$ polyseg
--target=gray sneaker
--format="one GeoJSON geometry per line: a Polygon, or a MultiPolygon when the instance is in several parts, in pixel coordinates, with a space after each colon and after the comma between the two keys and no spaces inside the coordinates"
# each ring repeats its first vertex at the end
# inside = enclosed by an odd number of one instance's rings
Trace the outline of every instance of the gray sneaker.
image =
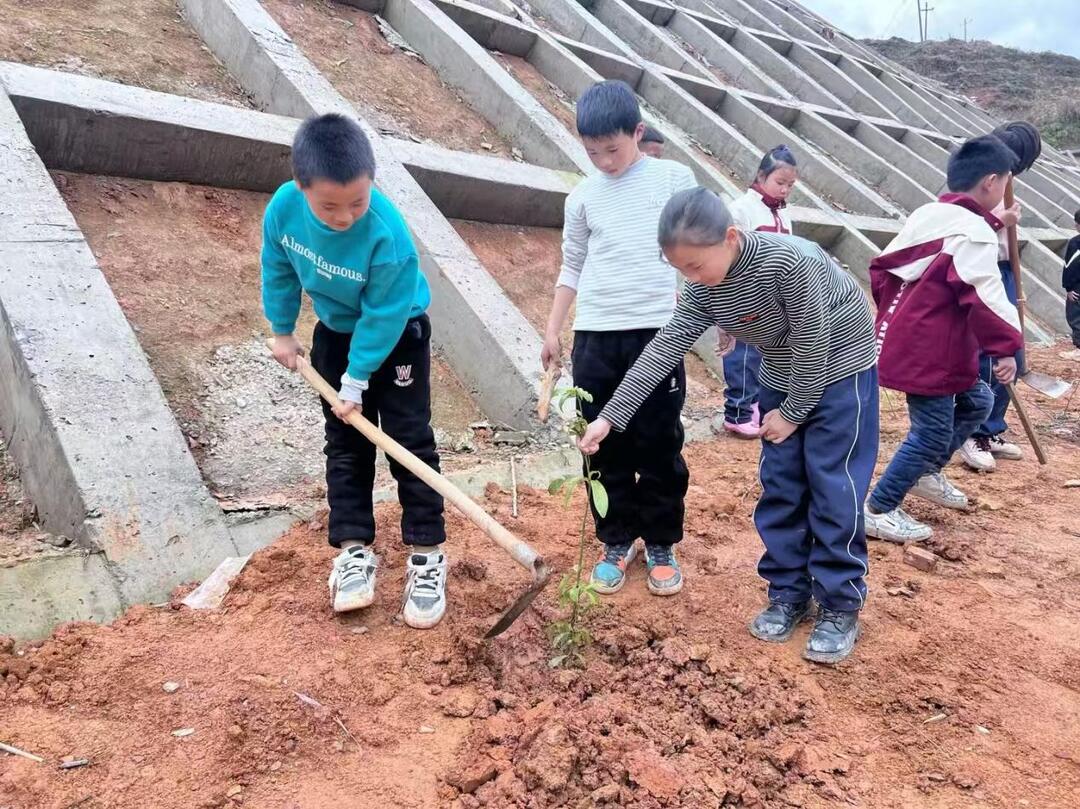
{"type": "Polygon", "coordinates": [[[403,619],[408,626],[419,629],[433,628],[442,619],[446,610],[445,590],[447,570],[446,555],[439,549],[424,553],[412,552],[408,558],[406,582],[403,600],[403,619]]]}
{"type": "Polygon", "coordinates": [[[878,514],[872,513],[869,508],[864,509],[866,536],[900,544],[925,540],[931,537],[933,532],[930,527],[918,521],[906,513],[903,509],[899,507],[891,511],[878,514]]]}
{"type": "Polygon", "coordinates": [[[332,595],[334,612],[341,613],[356,610],[370,605],[374,599],[378,558],[369,548],[362,546],[356,546],[342,551],[334,560],[328,582],[332,595]]]}
{"type": "Polygon", "coordinates": [[[963,510],[968,508],[969,502],[967,496],[953,485],[942,472],[922,476],[909,493],[944,507],[954,509],[963,510]]]}

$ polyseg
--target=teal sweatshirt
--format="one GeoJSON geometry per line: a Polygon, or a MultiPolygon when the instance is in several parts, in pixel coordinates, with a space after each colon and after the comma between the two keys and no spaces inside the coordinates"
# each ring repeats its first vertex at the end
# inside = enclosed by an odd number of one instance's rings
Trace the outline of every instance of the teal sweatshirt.
{"type": "Polygon", "coordinates": [[[317,318],[335,332],[352,333],[347,376],[364,384],[385,360],[401,336],[408,320],[424,313],[431,302],[429,286],[419,267],[417,252],[402,216],[387,198],[373,187],[369,211],[346,231],[336,231],[322,223],[310,210],[304,195],[292,180],[282,185],[273,196],[264,215],[262,253],[262,296],[264,311],[274,334],[292,334],[300,311],[302,290],[310,295],[317,318]]]}

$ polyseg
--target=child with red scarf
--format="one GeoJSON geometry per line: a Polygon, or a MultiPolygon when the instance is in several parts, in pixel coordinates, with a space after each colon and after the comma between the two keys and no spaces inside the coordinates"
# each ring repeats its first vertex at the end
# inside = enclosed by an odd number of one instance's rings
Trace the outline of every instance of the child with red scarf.
{"type": "MultiPolygon", "coordinates": [[[[791,220],[785,211],[786,201],[798,179],[796,161],[788,146],[780,145],[765,153],[757,171],[755,181],[743,196],[734,201],[729,207],[734,223],[747,233],[753,231],[792,234],[791,220]]],[[[759,393],[758,375],[762,359],[758,349],[737,340],[734,349],[722,359],[726,386],[724,428],[738,438],[753,439],[760,435],[761,421],[758,403],[759,393]]]]}

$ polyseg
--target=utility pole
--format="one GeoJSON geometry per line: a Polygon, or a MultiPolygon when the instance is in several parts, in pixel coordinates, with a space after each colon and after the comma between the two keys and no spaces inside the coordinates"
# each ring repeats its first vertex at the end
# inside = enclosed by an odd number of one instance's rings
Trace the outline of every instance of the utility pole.
{"type": "Polygon", "coordinates": [[[968,23],[973,22],[973,18],[965,18],[963,22],[964,30],[964,41],[968,43],[968,23]]]}
{"type": "Polygon", "coordinates": [[[929,40],[928,27],[929,12],[935,9],[928,6],[928,0],[927,0],[927,4],[923,6],[924,17],[923,24],[923,37],[925,42],[928,38],[929,40]]]}
{"type": "Polygon", "coordinates": [[[921,43],[925,41],[923,25],[922,4],[922,0],[916,0],[918,18],[919,32],[919,42],[921,43]]]}

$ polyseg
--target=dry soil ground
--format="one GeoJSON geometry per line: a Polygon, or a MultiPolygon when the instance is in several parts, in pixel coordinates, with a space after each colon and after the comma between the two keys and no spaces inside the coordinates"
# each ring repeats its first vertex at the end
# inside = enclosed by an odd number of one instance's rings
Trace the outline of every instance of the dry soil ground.
{"type": "Polygon", "coordinates": [[[240,88],[184,21],[174,0],[30,0],[0,0],[0,59],[45,66],[212,101],[242,105],[247,103],[240,88]]]}
{"type": "Polygon", "coordinates": [[[264,0],[263,5],[309,58],[347,99],[353,102],[370,123],[393,136],[428,139],[448,148],[510,156],[511,147],[487,120],[477,113],[420,58],[387,41],[380,29],[374,15],[328,0],[264,0]]]}
{"type": "MultiPolygon", "coordinates": [[[[378,602],[362,614],[336,620],[328,610],[325,577],[331,554],[320,517],[253,557],[220,611],[194,614],[178,607],[136,608],[110,626],[71,625],[39,644],[0,643],[0,740],[46,757],[43,764],[0,754],[0,806],[20,809],[381,806],[386,807],[766,807],[1074,807],[1080,790],[1080,517],[1080,491],[1063,485],[1080,477],[1080,399],[1047,404],[1024,392],[1055,461],[1042,470],[1029,458],[988,476],[952,473],[977,501],[968,515],[912,504],[939,532],[929,546],[943,557],[935,574],[904,566],[900,547],[874,544],[864,638],[852,660],[835,669],[815,668],[798,657],[805,630],[788,646],[763,646],[744,631],[763,596],[754,568],[760,545],[750,521],[756,490],[756,445],[721,438],[688,449],[693,478],[682,558],[689,585],[680,597],[663,603],[645,593],[642,569],[590,619],[595,639],[585,672],[550,671],[546,628],[559,616],[552,585],[509,634],[486,644],[478,639],[524,582],[524,575],[480,533],[451,515],[450,614],[439,628],[423,634],[397,622],[404,553],[395,542],[396,506],[379,509],[384,565],[378,602]],[[87,767],[59,770],[64,756],[89,759],[87,767]]],[[[308,393],[262,360],[256,286],[259,195],[123,180],[56,175],[204,464],[221,446],[219,474],[227,495],[254,497],[312,483],[320,464],[308,393]]],[[[210,99],[244,103],[237,88],[164,0],[135,3],[0,0],[0,57],[51,65],[210,99]]],[[[463,149],[510,153],[508,145],[420,60],[388,45],[370,15],[321,1],[268,0],[267,7],[345,94],[385,129],[463,149]]],[[[576,560],[575,516],[544,493],[524,492],[520,518],[509,518],[509,493],[492,489],[485,503],[564,572],[576,560]]],[[[1,532],[26,532],[29,516],[12,474],[3,473],[1,532]]],[[[884,398],[883,462],[905,427],[901,400],[884,398]]],[[[1076,378],[1080,374],[1049,351],[1034,351],[1039,368],[1076,378]]],[[[464,396],[461,413],[436,414],[437,423],[466,422],[477,415],[464,396]]],[[[553,245],[523,237],[520,251],[539,260],[553,245]]],[[[498,253],[484,260],[502,283],[498,253]]]]}
{"type": "MultiPolygon", "coordinates": [[[[1080,521],[1076,516],[1080,491],[1062,485],[1080,476],[1080,399],[1047,404],[1024,392],[1055,463],[1042,469],[1030,457],[986,476],[949,470],[976,503],[968,514],[911,504],[939,533],[930,546],[944,557],[933,574],[903,565],[901,547],[873,543],[865,633],[852,660],[836,668],[817,667],[800,659],[805,629],[786,646],[761,645],[744,628],[764,597],[754,569],[760,546],[750,521],[756,493],[756,445],[722,438],[689,447],[692,483],[681,555],[689,584],[680,596],[663,602],[645,593],[642,569],[590,619],[595,639],[585,671],[552,671],[545,629],[558,615],[552,585],[509,633],[486,644],[478,638],[525,580],[504,554],[456,515],[451,516],[449,615],[433,632],[411,631],[397,621],[404,554],[395,541],[396,507],[381,508],[383,568],[377,604],[349,618],[331,616],[324,579],[331,555],[321,520],[295,530],[253,558],[219,611],[196,613],[174,607],[134,609],[111,626],[69,625],[44,642],[0,647],[0,739],[45,757],[46,763],[0,757],[0,806],[33,809],[80,807],[478,807],[839,807],[1074,807],[1080,784],[1080,521]],[[90,759],[84,768],[61,771],[63,756],[90,759]]],[[[568,512],[545,493],[525,492],[519,519],[509,518],[509,493],[491,488],[485,505],[565,572],[576,558],[577,501],[568,512]]],[[[899,398],[884,398],[883,462],[906,427],[899,398]]],[[[1080,376],[1050,350],[1036,350],[1032,358],[1043,370],[1080,376]]]]}

